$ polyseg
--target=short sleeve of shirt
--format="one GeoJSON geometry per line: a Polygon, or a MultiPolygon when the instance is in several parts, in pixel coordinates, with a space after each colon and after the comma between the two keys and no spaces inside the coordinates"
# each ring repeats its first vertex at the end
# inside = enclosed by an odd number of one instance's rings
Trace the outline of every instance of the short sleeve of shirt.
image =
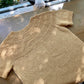
{"type": "Polygon", "coordinates": [[[64,10],[60,10],[58,11],[55,13],[54,13],[56,18],[55,19],[56,24],[65,26],[72,25],[73,25],[72,19],[73,13],[72,11],[64,10]]]}
{"type": "Polygon", "coordinates": [[[73,19],[72,21],[73,16],[73,12],[71,11],[66,10],[62,9],[64,10],[52,11],[48,11],[37,15],[31,18],[30,23],[31,23],[35,26],[45,25],[49,24],[50,25],[55,25],[64,26],[73,25],[73,19]],[[39,25],[39,23],[40,23],[40,24],[39,25]]]}
{"type": "MultiPolygon", "coordinates": [[[[22,36],[18,33],[20,32],[11,32],[3,42],[1,43],[0,48],[0,77],[6,78],[11,69],[12,69],[13,65],[13,61],[19,57],[16,56],[17,54],[22,52],[22,47],[18,45],[20,44],[21,46],[22,40],[21,42],[22,38],[22,36]],[[18,53],[17,51],[18,49],[18,53]]],[[[18,56],[20,56],[19,54],[18,56]]]]}

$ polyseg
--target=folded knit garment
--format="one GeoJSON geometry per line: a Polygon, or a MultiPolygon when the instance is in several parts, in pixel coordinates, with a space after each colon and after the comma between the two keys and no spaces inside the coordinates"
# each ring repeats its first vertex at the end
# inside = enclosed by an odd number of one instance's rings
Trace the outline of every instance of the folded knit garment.
{"type": "Polygon", "coordinates": [[[48,12],[50,11],[32,17],[29,23],[24,29],[17,32],[13,32],[9,34],[7,38],[4,40],[0,46],[0,76],[6,78],[11,69],[12,68],[13,68],[15,72],[21,80],[22,80],[23,84],[69,84],[72,82],[76,82],[83,81],[84,79],[84,56],[84,43],[71,32],[68,30],[66,26],[71,25],[73,25],[72,18],[73,13],[72,11],[64,10],[60,10],[58,11],[54,11],[48,12]]]}

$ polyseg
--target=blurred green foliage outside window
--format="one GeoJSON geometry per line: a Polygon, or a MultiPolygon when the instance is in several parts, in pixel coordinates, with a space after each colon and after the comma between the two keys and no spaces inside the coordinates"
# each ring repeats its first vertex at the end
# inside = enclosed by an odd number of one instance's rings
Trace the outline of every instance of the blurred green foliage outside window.
{"type": "Polygon", "coordinates": [[[10,6],[15,5],[19,3],[19,0],[0,0],[0,8],[2,8],[10,6]]]}

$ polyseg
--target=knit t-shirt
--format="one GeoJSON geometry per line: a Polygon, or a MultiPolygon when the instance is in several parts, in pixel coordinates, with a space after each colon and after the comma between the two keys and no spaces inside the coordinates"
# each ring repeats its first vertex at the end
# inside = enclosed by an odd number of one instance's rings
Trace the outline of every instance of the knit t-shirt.
{"type": "Polygon", "coordinates": [[[72,11],[64,10],[60,10],[56,11],[50,11],[43,13],[42,13],[31,18],[31,19],[28,25],[23,29],[17,32],[13,32],[9,34],[7,38],[1,43],[0,48],[0,76],[6,78],[11,69],[13,68],[18,77],[20,78],[23,83],[24,84],[69,84],[73,82],[78,82],[82,80],[83,80],[84,76],[83,73],[84,73],[83,69],[84,69],[84,47],[84,43],[69,30],[67,26],[69,25],[73,25],[72,18],[73,13],[72,11]]]}

